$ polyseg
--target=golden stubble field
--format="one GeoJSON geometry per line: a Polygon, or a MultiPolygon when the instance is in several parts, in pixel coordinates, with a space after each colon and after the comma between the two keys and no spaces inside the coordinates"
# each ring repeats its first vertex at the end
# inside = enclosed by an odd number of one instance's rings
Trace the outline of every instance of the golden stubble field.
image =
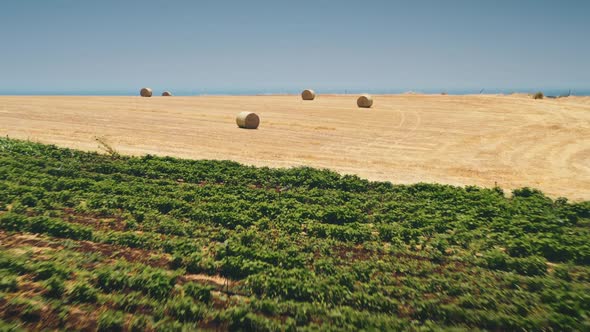
{"type": "Polygon", "coordinates": [[[524,95],[499,96],[495,95],[454,96],[409,94],[376,96],[372,110],[356,108],[356,95],[321,95],[314,101],[302,101],[299,96],[213,96],[191,97],[38,97],[0,96],[0,135],[86,150],[99,150],[98,137],[120,153],[133,155],[154,154],[196,159],[226,159],[259,166],[284,167],[304,165],[330,169],[343,173],[355,174],[373,180],[385,180],[398,183],[433,182],[461,185],[500,186],[506,189],[528,186],[539,188],[553,197],[563,196],[576,200],[590,200],[590,97],[572,97],[557,99],[534,100],[524,95]],[[234,116],[241,111],[253,111],[261,116],[261,124],[258,130],[237,129],[234,116]]]}

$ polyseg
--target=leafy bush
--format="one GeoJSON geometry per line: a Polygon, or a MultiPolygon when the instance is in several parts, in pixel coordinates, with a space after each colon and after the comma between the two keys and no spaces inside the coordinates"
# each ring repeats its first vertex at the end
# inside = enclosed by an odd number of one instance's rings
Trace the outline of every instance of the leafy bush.
{"type": "Polygon", "coordinates": [[[30,231],[36,233],[46,233],[53,236],[81,240],[88,240],[92,238],[92,230],[89,228],[68,223],[58,219],[43,217],[35,217],[30,219],[30,231]]]}
{"type": "Polygon", "coordinates": [[[161,299],[167,297],[175,283],[175,276],[162,271],[147,269],[134,275],[130,279],[131,288],[144,291],[150,296],[161,299]]]}
{"type": "Polygon", "coordinates": [[[222,313],[222,320],[228,323],[228,328],[232,331],[280,331],[281,329],[277,323],[262,316],[260,316],[250,312],[249,308],[241,307],[235,307],[227,310],[222,313]]]}
{"type": "Polygon", "coordinates": [[[23,216],[19,214],[13,212],[9,212],[0,215],[0,227],[5,230],[10,231],[22,231],[28,228],[28,220],[23,216]]]}
{"type": "Polygon", "coordinates": [[[124,330],[125,318],[124,314],[119,311],[115,311],[107,310],[99,315],[97,323],[97,330],[107,332],[121,332],[124,330]]]}
{"type": "Polygon", "coordinates": [[[168,313],[175,318],[183,322],[197,322],[203,319],[206,315],[207,309],[204,305],[194,302],[191,298],[187,297],[176,297],[169,300],[166,306],[168,313]]]}
{"type": "Polygon", "coordinates": [[[129,331],[134,332],[141,332],[145,331],[150,330],[153,328],[153,321],[150,317],[143,315],[134,315],[129,324],[129,331]]]}
{"type": "Polygon", "coordinates": [[[92,303],[96,302],[98,297],[98,291],[92,286],[85,282],[79,282],[74,284],[70,291],[69,290],[68,296],[73,302],[92,303]]]}
{"type": "Polygon", "coordinates": [[[544,98],[544,94],[541,92],[537,92],[533,95],[533,99],[537,100],[538,99],[542,99],[544,98]]]}
{"type": "Polygon", "coordinates": [[[513,258],[502,252],[498,251],[492,251],[485,256],[486,266],[491,269],[506,271],[511,271],[520,274],[529,276],[544,275],[547,271],[547,266],[546,261],[543,257],[533,256],[522,258],[513,258]]]}
{"type": "Polygon", "coordinates": [[[211,294],[212,287],[202,285],[198,283],[193,282],[189,282],[184,285],[184,290],[185,294],[200,302],[209,303],[212,297],[211,294]]]}
{"type": "Polygon", "coordinates": [[[0,331],[4,331],[17,332],[26,331],[20,326],[19,322],[13,322],[15,321],[8,322],[1,319],[0,320],[0,331]]]}
{"type": "Polygon", "coordinates": [[[544,196],[541,191],[531,188],[527,187],[523,187],[523,188],[513,190],[513,193],[512,191],[514,197],[521,197],[526,198],[531,197],[536,195],[539,196],[544,197],[544,196]]]}
{"type": "Polygon", "coordinates": [[[47,261],[43,261],[33,265],[32,269],[35,274],[35,280],[45,280],[49,279],[53,277],[63,279],[67,278],[69,274],[69,270],[57,262],[47,261]]]}
{"type": "Polygon", "coordinates": [[[37,198],[30,193],[27,193],[20,197],[20,203],[27,207],[32,207],[36,206],[37,202],[37,198]]]}
{"type": "Polygon", "coordinates": [[[321,218],[323,222],[332,224],[336,224],[341,225],[354,222],[360,222],[365,220],[365,216],[361,212],[350,207],[342,206],[344,207],[328,207],[324,210],[321,218]]]}
{"type": "Polygon", "coordinates": [[[9,292],[16,291],[18,288],[17,276],[11,274],[4,270],[0,270],[0,291],[5,291],[9,292]]]}
{"type": "Polygon", "coordinates": [[[165,272],[158,269],[146,268],[140,271],[135,270],[133,266],[122,264],[111,267],[105,267],[97,271],[97,276],[96,280],[98,287],[106,291],[119,291],[127,289],[131,289],[141,291],[150,296],[160,299],[165,298],[170,292],[175,283],[176,276],[165,272]]]}
{"type": "Polygon", "coordinates": [[[516,259],[512,259],[512,269],[517,273],[528,276],[544,275],[547,271],[547,264],[545,259],[541,257],[535,256],[525,257],[527,258],[516,259]]]}
{"type": "Polygon", "coordinates": [[[44,283],[44,284],[46,291],[46,296],[53,298],[61,298],[64,292],[65,288],[65,283],[63,279],[57,276],[52,276],[51,278],[47,279],[44,283]]]}

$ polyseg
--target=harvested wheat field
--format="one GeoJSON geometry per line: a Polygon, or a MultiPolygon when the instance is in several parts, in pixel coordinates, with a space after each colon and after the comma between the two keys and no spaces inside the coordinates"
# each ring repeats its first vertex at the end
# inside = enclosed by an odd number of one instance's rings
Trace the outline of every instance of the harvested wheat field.
{"type": "Polygon", "coordinates": [[[524,95],[499,96],[495,95],[456,96],[430,95],[377,95],[372,109],[358,109],[355,95],[322,95],[312,102],[303,102],[299,96],[220,96],[164,98],[114,97],[0,97],[0,135],[87,150],[101,150],[97,138],[120,153],[136,155],[153,154],[202,159],[228,159],[260,166],[283,167],[304,165],[330,169],[375,180],[386,180],[398,183],[433,182],[461,185],[500,186],[507,189],[526,186],[535,187],[554,197],[563,196],[576,200],[590,200],[590,97],[576,97],[536,100],[524,95]],[[241,111],[256,112],[260,117],[260,127],[256,130],[243,130],[236,127],[235,116],[241,111]]]}

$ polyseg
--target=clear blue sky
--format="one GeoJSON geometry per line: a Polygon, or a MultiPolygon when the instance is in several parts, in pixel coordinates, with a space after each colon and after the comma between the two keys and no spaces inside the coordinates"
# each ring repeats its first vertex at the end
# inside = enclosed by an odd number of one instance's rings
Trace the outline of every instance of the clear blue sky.
{"type": "Polygon", "coordinates": [[[0,6],[0,91],[23,91],[128,90],[147,85],[157,89],[234,90],[260,89],[275,90],[311,87],[319,89],[408,89],[551,88],[590,89],[590,1],[500,0],[335,1],[255,1],[149,1],[18,0],[2,2],[0,6]]]}

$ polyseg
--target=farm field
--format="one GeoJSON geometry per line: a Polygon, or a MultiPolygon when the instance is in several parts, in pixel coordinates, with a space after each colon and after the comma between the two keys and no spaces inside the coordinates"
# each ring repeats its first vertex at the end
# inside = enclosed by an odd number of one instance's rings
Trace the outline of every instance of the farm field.
{"type": "MultiPolygon", "coordinates": [[[[112,151],[107,154],[90,153],[0,137],[0,330],[166,331],[215,330],[293,331],[298,330],[451,330],[455,331],[494,330],[586,330],[590,329],[590,202],[549,198],[539,191],[528,187],[504,192],[501,188],[459,187],[436,184],[394,185],[388,182],[371,182],[358,177],[304,167],[285,169],[256,168],[229,161],[197,161],[154,156],[126,157],[112,151]]],[[[230,142],[239,154],[249,135],[264,137],[264,131],[246,132],[227,128],[243,139],[230,142]]],[[[58,135],[44,136],[38,131],[40,141],[56,139],[58,135]]],[[[31,111],[27,126],[41,115],[31,111]]],[[[74,144],[64,134],[60,145],[74,144]]],[[[231,112],[217,117],[231,120],[231,112]]],[[[156,126],[135,124],[139,129],[156,126]]],[[[97,114],[85,111],[91,120],[97,114]]],[[[270,111],[266,121],[273,123],[270,111]]],[[[86,149],[96,144],[89,140],[86,149]]]]}
{"type": "Polygon", "coordinates": [[[376,96],[373,109],[357,109],[354,95],[321,95],[314,101],[302,101],[299,96],[231,96],[177,97],[0,97],[0,135],[86,150],[98,150],[97,137],[120,153],[135,155],[153,154],[195,159],[231,160],[251,165],[276,167],[307,166],[330,169],[347,174],[355,174],[367,179],[405,183],[429,182],[457,185],[474,185],[512,189],[527,186],[538,188],[553,198],[563,196],[575,200],[590,200],[590,97],[534,100],[524,95],[497,96],[493,95],[453,96],[407,94],[401,95],[376,96]],[[235,116],[242,111],[256,112],[261,118],[261,125],[257,131],[239,130],[235,124],[235,116]]]}

